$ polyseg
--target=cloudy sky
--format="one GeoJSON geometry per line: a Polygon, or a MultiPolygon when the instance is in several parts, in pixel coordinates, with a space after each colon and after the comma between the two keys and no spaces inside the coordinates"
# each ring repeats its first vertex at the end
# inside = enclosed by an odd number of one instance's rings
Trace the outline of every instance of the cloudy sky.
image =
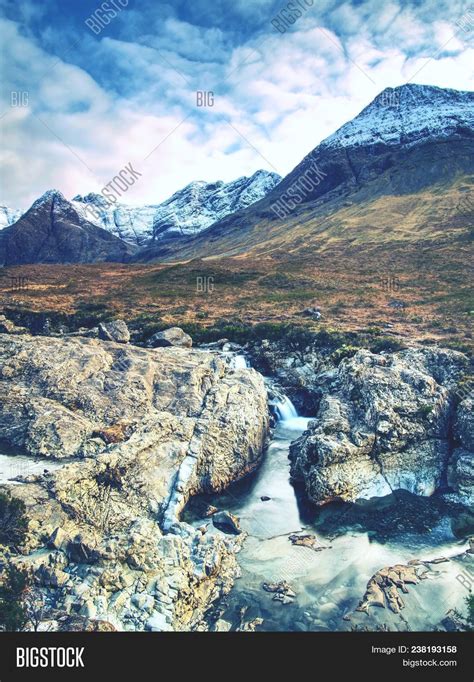
{"type": "Polygon", "coordinates": [[[355,0],[351,2],[296,0],[301,15],[286,31],[281,18],[291,16],[282,0],[175,0],[165,4],[150,0],[112,0],[102,3],[103,9],[125,6],[113,19],[99,9],[96,16],[110,23],[90,18],[102,4],[94,0],[1,0],[2,69],[1,104],[2,164],[0,203],[24,209],[48,188],[60,189],[67,197],[99,190],[130,162],[142,175],[123,200],[129,204],[158,203],[193,180],[231,180],[263,168],[287,174],[316,144],[361,110],[384,88],[410,82],[473,90],[474,18],[471,0],[355,0]],[[213,107],[197,107],[197,91],[213,92],[213,107]]]}

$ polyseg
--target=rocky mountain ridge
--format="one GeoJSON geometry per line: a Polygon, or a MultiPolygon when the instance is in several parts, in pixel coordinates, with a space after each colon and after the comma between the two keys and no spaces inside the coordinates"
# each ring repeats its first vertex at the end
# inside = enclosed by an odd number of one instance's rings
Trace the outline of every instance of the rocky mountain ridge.
{"type": "Polygon", "coordinates": [[[50,190],[36,200],[28,211],[16,222],[0,231],[0,265],[8,266],[29,263],[87,263],[105,261],[121,262],[132,255],[133,248],[107,231],[90,222],[58,191],[50,190]]]}
{"type": "MultiPolygon", "coordinates": [[[[344,239],[370,242],[380,224],[380,238],[387,239],[415,212],[418,194],[424,205],[423,191],[433,203],[439,198],[452,193],[459,196],[446,217],[447,228],[453,225],[468,225],[469,221],[459,207],[461,201],[471,191],[474,166],[474,93],[412,84],[384,90],[357,116],[320,143],[270,192],[260,201],[219,221],[193,239],[186,239],[177,244],[166,244],[137,255],[138,259],[156,258],[163,260],[204,257],[208,254],[270,253],[281,249],[282,254],[315,249],[319,245],[344,239]]],[[[428,221],[423,210],[421,220],[428,221]]],[[[426,229],[434,222],[430,218],[426,229]]]]}
{"type": "MultiPolygon", "coordinates": [[[[68,203],[82,219],[108,231],[116,237],[135,247],[144,247],[151,242],[170,239],[178,239],[183,236],[194,235],[205,229],[218,220],[235,211],[248,206],[265,196],[281,179],[278,174],[259,169],[251,177],[242,177],[227,183],[220,181],[209,183],[202,181],[193,182],[177,192],[160,204],[137,206],[131,206],[121,202],[113,204],[100,194],[92,193],[83,196],[77,195],[68,203]]],[[[14,224],[23,215],[22,211],[2,206],[0,210],[0,229],[14,224]]],[[[37,208],[57,190],[50,190],[32,204],[37,208]]],[[[61,193],[57,192],[58,196],[65,200],[61,193]]]]}
{"type": "Polygon", "coordinates": [[[421,143],[424,139],[446,138],[466,130],[472,130],[474,126],[474,93],[470,92],[410,83],[396,88],[386,88],[365,108],[357,116],[320,143],[323,148],[352,147],[381,144],[410,146],[421,143]]]}

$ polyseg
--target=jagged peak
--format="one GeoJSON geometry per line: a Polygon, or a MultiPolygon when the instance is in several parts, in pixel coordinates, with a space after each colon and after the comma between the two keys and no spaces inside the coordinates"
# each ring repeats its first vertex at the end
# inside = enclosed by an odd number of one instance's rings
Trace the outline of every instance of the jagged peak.
{"type": "MultiPolygon", "coordinates": [[[[273,171],[269,171],[265,169],[259,169],[252,174],[254,175],[249,176],[248,179],[253,180],[254,178],[265,177],[277,178],[281,178],[281,177],[277,172],[273,171]]],[[[243,176],[246,177],[248,176],[243,176]]]]}
{"type": "Polygon", "coordinates": [[[100,193],[90,192],[86,195],[77,195],[73,197],[72,201],[82,203],[107,203],[105,199],[100,193]]]}

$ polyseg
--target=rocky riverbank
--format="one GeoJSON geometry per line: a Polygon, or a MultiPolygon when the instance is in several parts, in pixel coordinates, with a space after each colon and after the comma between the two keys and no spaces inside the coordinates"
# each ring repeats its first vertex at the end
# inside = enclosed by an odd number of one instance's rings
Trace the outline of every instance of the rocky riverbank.
{"type": "Polygon", "coordinates": [[[404,489],[419,495],[429,495],[450,485],[459,500],[472,505],[474,486],[474,462],[472,408],[472,398],[459,396],[459,385],[468,368],[468,358],[461,353],[439,349],[409,349],[398,353],[376,354],[361,349],[353,357],[343,359],[336,368],[319,376],[321,397],[315,419],[306,432],[291,446],[292,476],[304,482],[308,496],[315,504],[324,504],[335,500],[354,501],[360,498],[382,497],[398,489],[404,489]]]}
{"type": "MultiPolygon", "coordinates": [[[[0,338],[0,475],[6,466],[8,482],[0,490],[24,503],[28,530],[20,548],[3,545],[0,562],[27,568],[44,601],[43,626],[64,629],[192,630],[209,628],[206,612],[228,594],[241,571],[236,557],[245,539],[246,523],[240,532],[237,519],[230,531],[217,517],[191,524],[181,521],[181,513],[188,500],[199,493],[218,493],[260,467],[270,425],[269,404],[285,423],[289,392],[312,420],[292,418],[279,470],[275,475],[275,495],[265,488],[248,509],[257,515],[257,536],[266,528],[305,532],[288,480],[288,448],[293,478],[304,489],[305,503],[317,505],[386,496],[400,489],[426,497],[441,491],[456,516],[456,539],[472,534],[473,473],[474,446],[472,400],[468,357],[458,352],[428,347],[378,353],[346,346],[324,350],[312,348],[304,339],[267,342],[244,348],[222,341],[194,351],[191,338],[176,328],[155,334],[145,347],[132,345],[125,323],[110,322],[93,331],[60,336],[31,336],[24,328],[6,328],[0,338]],[[271,378],[246,367],[246,356],[271,378]],[[288,486],[291,493],[282,508],[279,493],[288,486]],[[22,470],[24,461],[36,461],[34,473],[22,470]],[[11,462],[19,464],[14,477],[11,462]]],[[[296,552],[310,552],[312,563],[319,554],[302,537],[317,542],[315,534],[293,535],[296,552]]],[[[401,533],[409,531],[409,515],[396,526],[401,533]]],[[[220,510],[241,507],[231,496],[220,510]]],[[[374,568],[358,576],[366,583],[374,568]]],[[[311,567],[312,580],[321,576],[311,567]]],[[[279,534],[271,530],[269,543],[279,534]]],[[[259,474],[273,466],[267,462],[259,474]]],[[[249,538],[249,554],[255,543],[249,538]]]]}
{"type": "Polygon", "coordinates": [[[19,555],[5,547],[2,560],[29,568],[47,603],[48,618],[56,622],[67,613],[110,622],[118,629],[181,630],[199,628],[204,613],[213,601],[229,590],[239,571],[235,557],[243,538],[205,529],[197,530],[179,521],[179,512],[190,496],[198,492],[219,490],[258,466],[267,435],[268,415],[266,390],[259,374],[252,370],[235,370],[214,354],[182,348],[143,349],[126,344],[80,337],[70,338],[35,337],[24,334],[0,336],[0,439],[7,451],[64,461],[64,467],[39,474],[18,477],[15,485],[2,486],[2,490],[25,503],[28,526],[26,540],[19,555]]]}

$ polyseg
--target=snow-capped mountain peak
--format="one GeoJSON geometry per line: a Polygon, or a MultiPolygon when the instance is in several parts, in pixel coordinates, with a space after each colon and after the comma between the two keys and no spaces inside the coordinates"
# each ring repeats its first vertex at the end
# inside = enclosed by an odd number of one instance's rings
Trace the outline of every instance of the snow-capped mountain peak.
{"type": "MultiPolygon", "coordinates": [[[[36,211],[41,208],[48,202],[52,202],[53,211],[75,212],[80,218],[107,230],[124,241],[134,245],[142,247],[154,241],[186,235],[196,234],[228,214],[245,207],[263,198],[281,179],[278,174],[259,169],[250,177],[241,177],[228,183],[219,180],[215,182],[193,181],[160,204],[145,205],[136,207],[121,203],[112,204],[101,194],[92,192],[83,196],[77,195],[69,202],[61,192],[55,189],[48,190],[33,203],[30,210],[36,211]]],[[[24,212],[0,205],[0,229],[16,223],[24,212]]]]}
{"type": "Polygon", "coordinates": [[[55,189],[50,189],[52,190],[48,190],[42,195],[32,204],[31,209],[35,209],[42,206],[46,203],[50,201],[54,203],[65,204],[69,203],[64,196],[60,191],[55,189]]]}
{"type": "Polygon", "coordinates": [[[280,175],[263,170],[259,170],[250,177],[244,176],[228,183],[221,181],[210,183],[202,181],[192,182],[160,205],[157,211],[154,221],[154,240],[181,235],[194,235],[205,229],[218,220],[261,199],[272,190],[281,179],[280,175]]]}
{"type": "Polygon", "coordinates": [[[395,88],[386,88],[365,108],[353,119],[345,124],[321,143],[321,148],[334,148],[380,144],[389,145],[414,145],[428,138],[441,138],[453,135],[461,128],[474,128],[474,93],[424,85],[406,84],[395,88]]]}

